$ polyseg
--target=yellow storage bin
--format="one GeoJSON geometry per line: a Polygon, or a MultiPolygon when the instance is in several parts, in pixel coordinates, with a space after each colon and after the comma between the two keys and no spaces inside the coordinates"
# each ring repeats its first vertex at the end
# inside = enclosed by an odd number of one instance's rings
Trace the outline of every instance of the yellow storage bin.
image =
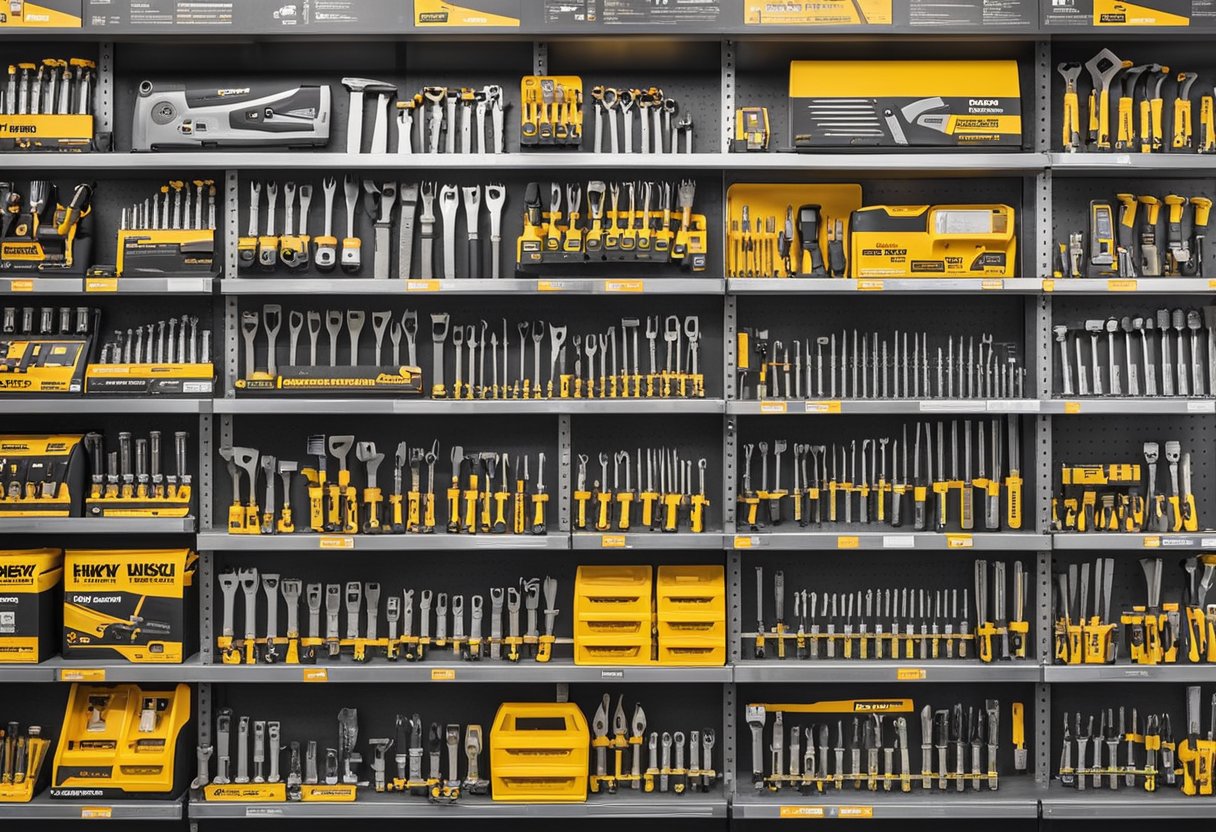
{"type": "Polygon", "coordinates": [[[726,651],[725,592],[724,568],[719,565],[689,566],[659,566],[656,587],[657,602],[658,662],[669,664],[724,664],[726,651]]]}
{"type": "Polygon", "coordinates": [[[653,570],[650,566],[595,565],[578,567],[576,576],[573,631],[575,644],[574,654],[575,664],[649,664],[652,660],[653,610],[652,606],[653,570]]]}
{"type": "Polygon", "coordinates": [[[551,803],[585,801],[587,796],[590,735],[585,717],[580,708],[573,703],[503,703],[497,712],[490,734],[491,797],[497,801],[551,803]]]}
{"type": "Polygon", "coordinates": [[[616,614],[650,615],[653,584],[653,569],[649,566],[596,566],[578,566],[575,589],[575,619],[580,620],[585,614],[610,612],[616,614]]]}
{"type": "Polygon", "coordinates": [[[631,639],[608,636],[585,636],[575,640],[575,665],[587,664],[594,665],[635,665],[651,663],[651,652],[652,642],[648,633],[645,638],[631,639]]]}
{"type": "Polygon", "coordinates": [[[660,664],[675,665],[718,666],[725,664],[726,652],[725,642],[706,642],[702,643],[692,642],[685,643],[669,641],[660,642],[658,660],[660,664]]]}

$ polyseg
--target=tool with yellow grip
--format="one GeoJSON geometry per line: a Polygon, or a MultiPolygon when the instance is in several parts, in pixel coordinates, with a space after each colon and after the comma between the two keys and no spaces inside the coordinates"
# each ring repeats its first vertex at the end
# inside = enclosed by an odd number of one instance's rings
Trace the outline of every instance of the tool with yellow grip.
{"type": "Polygon", "coordinates": [[[1110,128],[1111,108],[1110,102],[1111,86],[1119,71],[1132,65],[1130,61],[1123,61],[1109,49],[1104,48],[1085,64],[1092,80],[1092,89],[1089,101],[1089,130],[1091,143],[1099,150],[1110,150],[1112,145],[1110,128]]]}
{"type": "Polygon", "coordinates": [[[1173,133],[1171,147],[1175,149],[1192,149],[1194,141],[1192,119],[1192,103],[1190,99],[1190,93],[1193,85],[1198,77],[1197,73],[1191,72],[1181,72],[1177,75],[1178,89],[1174,103],[1173,120],[1173,133]]]}
{"type": "Polygon", "coordinates": [[[1077,84],[1082,68],[1081,63],[1071,62],[1062,62],[1057,65],[1057,71],[1063,78],[1065,82],[1065,88],[1063,100],[1062,135],[1061,144],[1065,151],[1070,153],[1077,152],[1081,147],[1081,137],[1079,128],[1080,116],[1077,84]]]}

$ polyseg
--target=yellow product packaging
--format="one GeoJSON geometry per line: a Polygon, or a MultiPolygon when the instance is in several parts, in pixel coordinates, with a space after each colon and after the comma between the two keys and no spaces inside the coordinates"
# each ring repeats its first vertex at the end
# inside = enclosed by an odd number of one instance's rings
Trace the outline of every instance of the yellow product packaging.
{"type": "Polygon", "coordinates": [[[37,549],[0,551],[0,663],[38,663],[53,655],[56,645],[56,625],[60,612],[53,598],[53,590],[61,583],[63,554],[61,549],[37,549]]]}

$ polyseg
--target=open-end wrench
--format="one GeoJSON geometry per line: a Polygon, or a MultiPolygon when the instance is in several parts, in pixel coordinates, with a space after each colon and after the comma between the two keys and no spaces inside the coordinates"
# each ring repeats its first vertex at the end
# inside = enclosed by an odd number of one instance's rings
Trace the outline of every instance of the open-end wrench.
{"type": "Polygon", "coordinates": [[[317,349],[319,334],[321,330],[321,315],[319,311],[313,310],[308,310],[306,318],[310,344],[309,345],[309,366],[317,367],[317,349]]]}
{"type": "Polygon", "coordinates": [[[364,326],[367,314],[362,310],[346,310],[346,321],[348,332],[350,352],[349,359],[349,366],[358,366],[359,346],[359,337],[364,326]]]}
{"type": "Polygon", "coordinates": [[[267,304],[263,306],[262,319],[267,341],[267,373],[273,377],[277,375],[277,363],[276,359],[277,345],[277,336],[280,330],[282,321],[282,307],[278,304],[267,304]]]}
{"type": "MultiPolygon", "coordinates": [[[[275,232],[275,216],[277,204],[278,187],[276,182],[269,182],[266,186],[268,205],[264,236],[259,238],[257,252],[259,266],[264,270],[273,270],[277,263],[278,238],[275,232]]],[[[181,226],[175,223],[175,227],[181,226]]]]}
{"type": "Polygon", "coordinates": [[[453,279],[457,277],[456,270],[456,222],[459,205],[459,192],[456,185],[445,185],[440,188],[439,197],[439,206],[443,224],[443,273],[440,277],[444,279],[453,279]]]}
{"type": "Polygon", "coordinates": [[[341,244],[341,264],[342,270],[348,273],[357,273],[361,266],[361,241],[355,234],[355,215],[360,189],[359,181],[352,175],[348,174],[344,179],[344,191],[346,211],[346,235],[341,244]]]}
{"type": "Polygon", "coordinates": [[[343,319],[343,313],[339,310],[326,310],[326,327],[329,337],[329,367],[335,367],[337,358],[337,346],[338,336],[341,330],[343,319]]]}
{"type": "Polygon", "coordinates": [[[313,260],[318,270],[324,272],[332,270],[336,264],[336,251],[337,241],[333,234],[333,216],[336,188],[336,179],[332,177],[326,177],[322,183],[324,198],[324,211],[323,234],[316,238],[313,260]]]}
{"type": "Polygon", "coordinates": [[[372,313],[372,323],[375,340],[375,365],[378,366],[382,365],[382,352],[384,336],[389,324],[392,315],[392,311],[378,311],[372,313]]]}

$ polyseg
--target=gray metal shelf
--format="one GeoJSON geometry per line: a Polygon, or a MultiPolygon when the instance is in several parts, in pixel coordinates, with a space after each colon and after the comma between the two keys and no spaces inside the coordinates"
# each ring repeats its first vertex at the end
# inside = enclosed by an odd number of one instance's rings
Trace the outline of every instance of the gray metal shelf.
{"type": "Polygon", "coordinates": [[[1049,665],[1044,667],[1044,681],[1050,683],[1134,682],[1211,683],[1216,681],[1216,665],[1188,664],[1147,666],[1124,664],[1110,665],[1049,665]]]}
{"type": "Polygon", "coordinates": [[[424,280],[408,279],[380,280],[361,278],[295,277],[271,278],[233,278],[219,281],[220,293],[226,295],[304,294],[313,295],[376,295],[421,294],[577,296],[594,295],[689,295],[722,296],[725,291],[725,281],[719,278],[699,277],[648,277],[642,276],[628,279],[576,277],[547,279],[529,278],[424,280]]]}
{"type": "Polygon", "coordinates": [[[1115,153],[1096,152],[1092,153],[1051,153],[1048,162],[1054,176],[1120,175],[1137,174],[1168,176],[1210,176],[1216,173],[1216,158],[1209,155],[1186,153],[1115,153]]]}
{"type": "Polygon", "coordinates": [[[944,683],[981,682],[1037,683],[1042,680],[1042,667],[1034,661],[982,663],[976,660],[934,661],[900,660],[802,660],[792,657],[785,660],[746,660],[734,663],[734,680],[736,684],[753,683],[893,683],[919,682],[944,683]]]}
{"type": "Polygon", "coordinates": [[[729,401],[726,405],[727,415],[745,415],[846,414],[914,414],[925,413],[948,414],[1016,414],[1041,412],[1041,402],[1036,399],[835,399],[796,399],[782,400],[771,399],[762,401],[729,401]]]}
{"type": "Polygon", "coordinates": [[[49,413],[72,414],[106,414],[123,413],[168,414],[206,414],[212,412],[213,399],[158,397],[139,398],[119,397],[94,397],[32,398],[11,396],[0,398],[0,414],[42,414],[49,413]]]}
{"type": "Polygon", "coordinates": [[[868,550],[910,550],[935,551],[968,549],[978,551],[1045,551],[1052,548],[1051,536],[1025,532],[977,532],[972,534],[920,532],[892,528],[882,532],[850,531],[796,531],[741,533],[727,537],[728,546],[737,550],[760,549],[787,551],[798,550],[831,551],[855,549],[868,550]]]}
{"type": "Polygon", "coordinates": [[[214,412],[222,414],[279,415],[288,410],[296,414],[428,415],[481,414],[510,414],[549,415],[561,413],[584,414],[722,414],[726,407],[722,399],[634,399],[626,398],[604,399],[486,400],[453,401],[424,398],[402,399],[375,398],[357,399],[298,399],[287,397],[268,398],[216,399],[213,405],[214,412]]]}
{"type": "Polygon", "coordinates": [[[1216,399],[1205,398],[1102,398],[1087,397],[1071,399],[1049,399],[1042,402],[1042,413],[1056,415],[1099,414],[1112,415],[1181,415],[1216,414],[1216,399]]]}
{"type": "Polygon", "coordinates": [[[1027,776],[1001,778],[997,791],[963,792],[921,791],[917,783],[911,793],[842,790],[804,796],[792,790],[787,793],[756,793],[742,775],[737,781],[737,790],[732,800],[732,818],[747,820],[770,819],[858,818],[889,819],[975,818],[980,819],[1011,818],[1038,818],[1039,798],[1044,791],[1027,776]]]}
{"type": "Polygon", "coordinates": [[[70,518],[60,517],[43,518],[31,517],[0,517],[0,534],[70,534],[115,535],[137,533],[187,534],[195,531],[195,521],[194,517],[180,518],[103,518],[81,517],[70,518]]]}
{"type": "Polygon", "coordinates": [[[1050,279],[1043,281],[1045,292],[1051,294],[1089,295],[1095,294],[1210,294],[1216,291],[1216,282],[1205,278],[1171,278],[1154,277],[1135,279],[1050,279]]]}
{"type": "Polygon", "coordinates": [[[410,818],[582,818],[724,818],[727,814],[727,800],[722,793],[676,795],[655,793],[635,795],[630,789],[613,795],[591,795],[585,803],[522,803],[493,801],[489,796],[462,796],[455,805],[437,805],[424,798],[398,794],[381,794],[361,792],[354,803],[287,802],[282,803],[208,802],[192,798],[188,810],[190,818],[196,820],[221,819],[287,819],[410,818]]]}
{"type": "MultiPolygon", "coordinates": [[[[135,663],[112,661],[69,660],[56,656],[37,666],[49,673],[49,677],[40,681],[75,682],[113,682],[168,683],[202,681],[193,677],[190,672],[191,668],[202,666],[196,656],[180,664],[135,663]]],[[[0,680],[6,675],[0,671],[0,680]]]]}
{"type": "Polygon", "coordinates": [[[950,295],[969,294],[1037,294],[1043,290],[1042,280],[1035,278],[1020,278],[983,280],[979,279],[961,279],[900,278],[859,280],[851,279],[773,278],[731,278],[726,281],[727,294],[862,294],[876,292],[950,295]]]}
{"type": "Polygon", "coordinates": [[[43,792],[27,803],[0,803],[0,819],[11,820],[112,821],[156,821],[179,820],[183,819],[183,799],[157,800],[102,799],[94,800],[53,800],[43,792]]]}
{"type": "Polygon", "coordinates": [[[1190,533],[1057,533],[1052,535],[1052,548],[1057,551],[1128,550],[1143,550],[1150,553],[1162,550],[1191,550],[1216,547],[1216,531],[1190,533]]]}
{"type": "Polygon", "coordinates": [[[1053,781],[1041,800],[1043,819],[1146,819],[1211,819],[1216,810],[1211,797],[1188,797],[1176,790],[1162,789],[1154,793],[1145,792],[1142,788],[1111,790],[1103,788],[1078,791],[1053,781]]]}
{"type": "MultiPolygon", "coordinates": [[[[65,277],[46,277],[34,275],[0,277],[0,294],[24,295],[29,294],[84,295],[127,294],[138,295],[179,294],[212,294],[214,280],[210,277],[152,277],[105,279],[88,279],[65,277]]],[[[81,158],[94,158],[81,154],[81,158]]],[[[64,158],[73,154],[63,154],[64,158]]]]}
{"type": "Polygon", "coordinates": [[[53,659],[37,664],[0,664],[0,682],[15,683],[44,682],[55,681],[55,672],[51,663],[53,659]]]}
{"type": "Polygon", "coordinates": [[[570,548],[568,534],[553,531],[546,535],[452,535],[448,534],[326,535],[303,533],[284,535],[231,535],[223,531],[199,532],[197,539],[198,549],[206,551],[381,551],[474,550],[488,551],[499,550],[566,550],[570,548]]]}
{"type": "Polygon", "coordinates": [[[633,532],[623,533],[610,531],[605,533],[593,532],[576,532],[571,535],[571,548],[578,550],[611,550],[616,549],[639,550],[721,550],[724,545],[724,535],[720,532],[695,533],[684,531],[671,533],[653,532],[633,532]]]}

